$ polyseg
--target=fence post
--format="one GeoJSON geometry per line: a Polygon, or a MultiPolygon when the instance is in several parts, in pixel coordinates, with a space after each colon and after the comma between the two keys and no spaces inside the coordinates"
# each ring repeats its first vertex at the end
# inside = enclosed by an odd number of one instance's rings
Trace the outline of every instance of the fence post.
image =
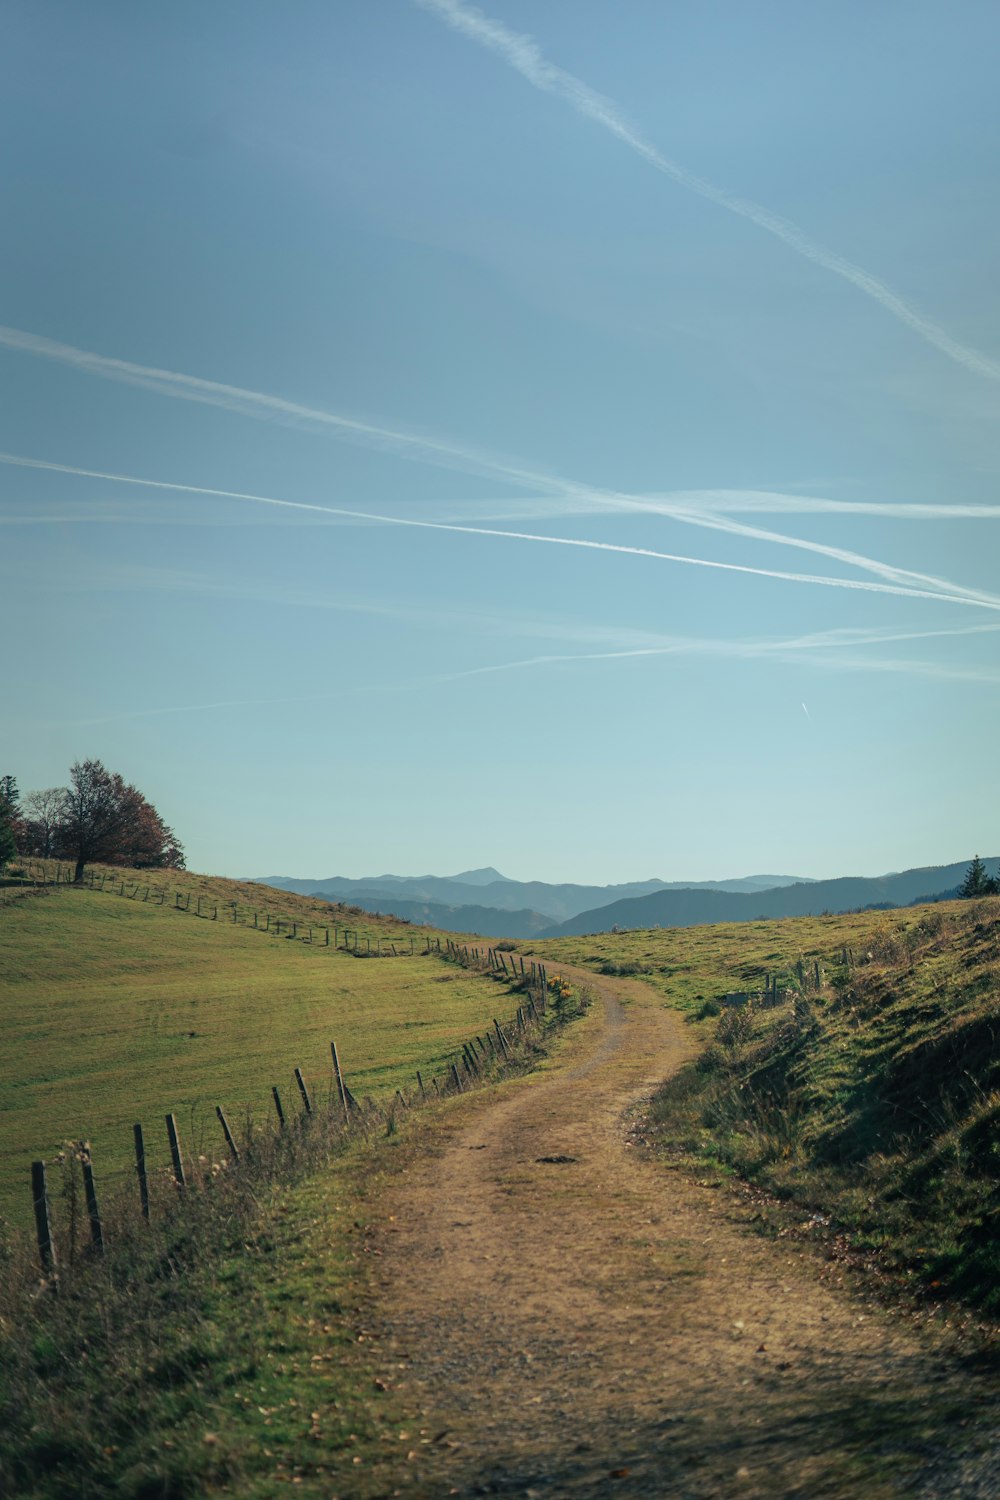
{"type": "Polygon", "coordinates": [[[294,1074],[303,1102],[304,1112],[307,1116],[311,1116],[313,1111],[312,1106],[308,1092],[300,1067],[294,1068],[294,1074]]]}
{"type": "Polygon", "coordinates": [[[457,1067],[454,1062],[450,1065],[452,1075],[456,1088],[459,1093],[463,1092],[463,1088],[457,1067]]]}
{"type": "Polygon", "coordinates": [[[502,1049],[505,1060],[509,1061],[511,1056],[504,1033],[500,1026],[499,1022],[494,1017],[494,1027],[502,1049]]]}
{"type": "Polygon", "coordinates": [[[420,1071],[417,1070],[416,1075],[421,1098],[426,1101],[426,1092],[420,1071]]]}
{"type": "Polygon", "coordinates": [[[223,1110],[221,1106],[216,1105],[216,1113],[223,1130],[227,1145],[234,1161],[238,1163],[240,1159],[240,1154],[236,1143],[223,1110]]]}
{"type": "Polygon", "coordinates": [[[340,1065],[338,1052],[335,1041],[331,1039],[330,1045],[333,1064],[337,1085],[344,1113],[345,1123],[349,1121],[349,1109],[345,1087],[340,1065]]]}
{"type": "Polygon", "coordinates": [[[272,1094],[279,1124],[279,1129],[285,1130],[285,1117],[279,1093],[277,1086],[272,1086],[272,1094]]]}
{"type": "Polygon", "coordinates": [[[173,1167],[174,1179],[178,1188],[183,1189],[186,1185],[184,1170],[175,1118],[172,1113],[165,1116],[173,1167]]]}
{"type": "Polygon", "coordinates": [[[84,1182],[85,1196],[93,1246],[97,1253],[103,1254],[105,1249],[102,1224],[96,1192],[89,1142],[80,1141],[78,1145],[84,1182]]]}
{"type": "Polygon", "coordinates": [[[31,1166],[33,1204],[40,1259],[44,1273],[52,1278],[53,1287],[57,1285],[58,1274],[55,1250],[52,1238],[44,1161],[34,1161],[31,1166]]]}
{"type": "Polygon", "coordinates": [[[141,1123],[136,1122],[133,1127],[134,1143],[137,1175],[139,1186],[141,1210],[144,1218],[148,1223],[150,1219],[150,1207],[148,1185],[146,1170],[143,1133],[141,1123]]]}

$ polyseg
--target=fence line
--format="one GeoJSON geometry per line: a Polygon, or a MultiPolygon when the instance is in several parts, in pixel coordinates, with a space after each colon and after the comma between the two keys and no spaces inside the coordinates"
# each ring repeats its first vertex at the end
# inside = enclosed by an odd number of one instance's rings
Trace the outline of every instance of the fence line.
{"type": "MultiPolygon", "coordinates": [[[[408,1094],[397,1088],[387,1111],[368,1098],[361,1104],[347,1085],[335,1039],[330,1040],[332,1079],[325,1110],[319,1106],[315,1087],[311,1091],[300,1066],[293,1069],[302,1111],[290,1121],[276,1085],[270,1087],[276,1118],[273,1129],[279,1139],[288,1129],[311,1130],[319,1119],[331,1124],[338,1115],[343,1132],[359,1129],[367,1136],[372,1123],[383,1120],[394,1130],[396,1112],[434,1103],[500,1077],[530,1055],[546,1024],[532,993],[504,1025],[494,1016],[493,1031],[460,1043],[446,1059],[443,1075],[430,1077],[431,1093],[420,1070],[415,1073],[417,1090],[408,1094]]],[[[59,1260],[47,1181],[47,1160],[31,1162],[31,1188],[39,1262],[50,1292],[59,1292],[59,1260]]],[[[175,1114],[164,1115],[170,1164],[155,1175],[159,1181],[168,1176],[177,1197],[199,1190],[221,1165],[214,1162],[206,1174],[184,1149],[175,1114]]],[[[93,1255],[104,1255],[108,1246],[89,1141],[74,1142],[68,1166],[72,1174],[75,1160],[80,1163],[93,1255]]],[[[147,1224],[151,1222],[150,1178],[143,1125],[137,1121],[133,1126],[135,1167],[104,1173],[104,1180],[116,1181],[136,1175],[139,1214],[147,1224]]],[[[242,1148],[220,1103],[214,1107],[232,1170],[241,1170],[254,1159],[256,1136],[249,1116],[242,1148]]],[[[548,1025],[557,1027],[572,1018],[567,1008],[559,1006],[548,1025]]],[[[532,966],[534,973],[525,973],[525,985],[539,978],[542,966],[532,966]]],[[[64,1163],[67,1155],[61,1152],[57,1160],[64,1163]]]]}
{"type": "MultiPolygon", "coordinates": [[[[362,957],[382,958],[416,956],[419,936],[422,956],[442,952],[440,937],[430,932],[407,934],[408,944],[401,934],[392,939],[376,932],[374,939],[369,931],[362,931],[359,924],[309,922],[235,901],[219,902],[194,892],[174,890],[172,909],[209,921],[227,921],[231,924],[314,946],[330,947],[362,957]]],[[[91,890],[161,906],[167,905],[167,889],[157,890],[144,881],[110,872],[89,871],[82,882],[91,890]]],[[[39,885],[61,882],[35,878],[28,883],[39,885]]],[[[404,919],[394,919],[401,926],[410,926],[404,919]]],[[[372,917],[392,914],[370,913],[372,917]]]]}

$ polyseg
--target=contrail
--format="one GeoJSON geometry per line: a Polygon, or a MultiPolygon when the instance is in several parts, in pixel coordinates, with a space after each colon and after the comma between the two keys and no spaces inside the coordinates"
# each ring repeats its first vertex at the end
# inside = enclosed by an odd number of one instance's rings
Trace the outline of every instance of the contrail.
{"type": "Polygon", "coordinates": [[[241,492],[140,478],[29,459],[9,454],[0,454],[0,462],[182,493],[202,494],[286,509],[332,515],[388,525],[481,536],[635,556],[723,572],[770,578],[787,582],[915,598],[1000,610],[1000,602],[975,595],[909,587],[890,583],[799,573],[707,559],[623,544],[417,519],[241,492]]]}
{"type": "MultiPolygon", "coordinates": [[[[260,419],[272,414],[282,421],[315,422],[342,437],[391,447],[405,456],[440,466],[498,478],[518,486],[544,490],[562,497],[625,510],[645,510],[669,516],[682,524],[700,524],[745,535],[738,523],[712,518],[670,500],[641,501],[616,492],[597,489],[559,475],[535,471],[436,438],[409,433],[380,424],[367,423],[289,401],[276,396],[155,367],[143,366],[60,343],[34,334],[0,325],[0,343],[19,351],[55,360],[86,372],[183,399],[216,406],[260,419]]],[[[894,581],[938,588],[947,593],[968,592],[972,598],[979,594],[946,580],[906,572],[858,555],[828,550],[824,554],[894,581]]],[[[824,553],[824,546],[771,532],[765,539],[773,543],[824,553]]]]}
{"type": "MultiPolygon", "coordinates": [[[[442,683],[545,666],[601,661],[613,661],[683,655],[723,657],[729,659],[768,659],[792,665],[801,658],[795,642],[749,642],[689,639],[682,638],[669,645],[621,650],[567,653],[549,653],[437,675],[424,681],[442,683]]],[[[836,655],[816,655],[810,665],[837,670],[867,671],[921,676],[939,680],[995,684],[1000,683],[1000,671],[992,668],[963,667],[931,662],[836,655]]]]}
{"type": "Polygon", "coordinates": [[[555,477],[524,470],[503,461],[433,437],[360,420],[286,400],[278,396],[186,374],[106,356],[0,324],[0,346],[65,364],[87,373],[171,397],[208,405],[259,419],[272,418],[290,426],[311,422],[332,430],[341,437],[419,457],[443,467],[501,478],[530,489],[541,487],[557,493],[575,494],[576,487],[555,477]]]}
{"type": "Polygon", "coordinates": [[[707,528],[805,550],[873,573],[891,582],[904,582],[961,592],[980,601],[1000,604],[1000,597],[987,591],[953,583],[945,579],[879,562],[848,549],[789,536],[706,513],[699,516],[690,516],[691,523],[707,528]]]}
{"type": "Polygon", "coordinates": [[[577,112],[599,124],[665,176],[698,195],[755,224],[800,255],[850,283],[940,352],[974,373],[991,380],[1000,380],[1000,361],[957,340],[905,302],[891,287],[870,273],[808,237],[799,226],[752,201],[731,194],[668,159],[628,122],[615,103],[546,59],[532,37],[513,32],[486,14],[457,0],[415,0],[420,7],[440,18],[456,31],[490,51],[523,76],[532,86],[565,102],[577,112]]]}
{"type": "MultiPolygon", "coordinates": [[[[416,679],[395,687],[413,688],[542,666],[680,655],[713,656],[742,659],[768,658],[787,663],[795,662],[806,640],[748,642],[681,637],[661,646],[576,653],[551,653],[416,679]]],[[[136,719],[248,707],[265,707],[327,702],[338,696],[335,692],[287,695],[273,698],[246,698],[128,710],[70,722],[66,727],[95,727],[136,719]]],[[[950,667],[935,663],[817,655],[814,665],[830,669],[898,673],[928,677],[938,680],[995,684],[1000,683],[1000,672],[990,669],[950,667]]],[[[869,631],[870,643],[966,634],[979,630],[996,630],[999,626],[982,626],[965,629],[892,634],[869,631]]],[[[816,647],[836,644],[820,635],[813,638],[816,647]]],[[[830,637],[849,634],[835,630],[824,634],[830,637]]],[[[378,690],[393,691],[393,685],[382,684],[378,690]]]]}
{"type": "Polygon", "coordinates": [[[852,501],[771,491],[719,489],[689,491],[671,491],[658,495],[637,495],[628,497],[631,501],[649,503],[656,500],[705,508],[713,513],[836,514],[881,517],[899,520],[951,521],[957,519],[1000,519],[1000,504],[970,503],[852,501]]]}

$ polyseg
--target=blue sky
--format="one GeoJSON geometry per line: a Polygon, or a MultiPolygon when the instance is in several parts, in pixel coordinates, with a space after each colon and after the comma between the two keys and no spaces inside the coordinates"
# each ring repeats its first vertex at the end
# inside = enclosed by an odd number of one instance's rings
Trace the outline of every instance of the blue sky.
{"type": "Polygon", "coordinates": [[[0,71],[6,209],[0,240],[0,450],[0,539],[0,576],[10,629],[1,667],[0,761],[25,790],[64,782],[71,760],[96,755],[142,788],[185,842],[192,868],[232,874],[443,873],[491,862],[512,876],[589,881],[708,878],[767,870],[818,876],[879,871],[998,852],[994,761],[1000,737],[1000,312],[995,71],[1000,15],[992,4],[727,4],[498,0],[482,11],[456,1],[76,7],[14,1],[0,71]]]}

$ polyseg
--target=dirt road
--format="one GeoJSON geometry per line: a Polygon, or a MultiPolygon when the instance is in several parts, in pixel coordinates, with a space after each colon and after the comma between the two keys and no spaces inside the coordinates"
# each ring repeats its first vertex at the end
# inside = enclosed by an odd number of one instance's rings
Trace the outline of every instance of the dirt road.
{"type": "Polygon", "coordinates": [[[628,1114],[692,1052],[685,1026],[638,982],[614,981],[545,1066],[524,1079],[442,1109],[431,1146],[393,1183],[378,1234],[381,1273],[375,1315],[376,1350],[387,1381],[410,1416],[379,1475],[385,1493],[412,1496],[806,1496],[985,1495],[997,1493],[975,1465],[960,1482],[945,1453],[950,1432],[992,1397],[959,1370],[930,1335],[821,1281],[817,1257],[752,1233],[733,1199],[657,1162],[628,1142],[628,1114]]]}

